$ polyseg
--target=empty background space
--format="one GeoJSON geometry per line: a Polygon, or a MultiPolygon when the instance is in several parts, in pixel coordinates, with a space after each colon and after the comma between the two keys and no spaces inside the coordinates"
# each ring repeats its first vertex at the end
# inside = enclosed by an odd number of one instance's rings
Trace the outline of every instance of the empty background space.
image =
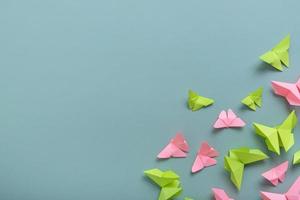
{"type": "Polygon", "coordinates": [[[291,161],[293,153],[300,148],[299,126],[295,130],[295,144],[288,153],[282,152],[281,157],[268,152],[262,139],[254,134],[252,123],[257,122],[272,126],[280,124],[294,108],[299,115],[299,109],[288,106],[285,100],[273,94],[270,85],[271,80],[294,82],[299,78],[300,54],[300,25],[299,14],[300,2],[296,0],[253,0],[249,1],[231,0],[150,0],[53,0],[49,1],[33,0],[1,0],[0,6],[0,198],[6,200],[97,200],[101,199],[152,200],[157,198],[160,189],[143,176],[143,171],[151,168],[172,169],[180,175],[184,191],[178,200],[187,195],[196,199],[211,199],[211,187],[223,187],[234,199],[259,200],[259,190],[285,192],[300,173],[300,167],[291,167],[284,182],[275,188],[264,181],[260,174],[275,165],[287,160],[291,161]],[[260,148],[272,157],[268,160],[246,167],[240,193],[235,189],[223,167],[223,158],[230,148],[242,147],[260,148]],[[260,61],[258,57],[285,37],[289,33],[291,34],[290,67],[278,72],[260,61]],[[187,158],[156,161],[156,155],[178,131],[183,131],[192,149],[187,158]],[[193,175],[190,172],[200,142],[206,140],[219,151],[218,164],[193,175]],[[248,125],[242,129],[228,129],[216,132],[211,128],[220,111],[231,107],[248,125]],[[196,112],[188,110],[186,104],[188,89],[192,89],[204,96],[215,98],[215,105],[196,112]],[[244,108],[240,102],[242,98],[260,86],[264,86],[263,107],[254,112],[244,108]]]}

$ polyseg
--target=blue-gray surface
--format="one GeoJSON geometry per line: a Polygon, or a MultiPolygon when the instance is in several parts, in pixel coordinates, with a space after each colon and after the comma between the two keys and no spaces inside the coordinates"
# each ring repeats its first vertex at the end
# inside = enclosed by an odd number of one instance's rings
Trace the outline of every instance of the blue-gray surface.
{"type": "Polygon", "coordinates": [[[172,169],[180,174],[184,191],[179,199],[188,196],[198,199],[211,199],[211,187],[223,187],[234,199],[259,199],[259,190],[284,192],[300,173],[300,167],[291,168],[288,172],[286,181],[275,188],[266,183],[259,174],[276,164],[291,159],[294,152],[300,148],[299,126],[295,130],[296,145],[288,152],[265,161],[246,168],[241,192],[235,189],[223,167],[223,158],[229,149],[244,146],[266,150],[263,140],[255,135],[252,128],[252,121],[273,125],[280,123],[292,110],[282,98],[273,95],[270,86],[270,80],[296,81],[299,75],[300,55],[300,25],[299,14],[300,2],[296,0],[253,0],[249,1],[231,0],[191,0],[187,1],[171,0],[89,0],[53,0],[49,1],[31,0],[1,0],[0,5],[0,92],[1,96],[0,129],[0,198],[6,200],[95,200],[99,199],[152,200],[157,198],[159,189],[143,176],[143,170],[151,168],[172,169]],[[260,61],[257,57],[276,44],[289,33],[291,34],[291,67],[279,73],[260,61]],[[156,161],[156,155],[177,131],[183,131],[190,144],[191,150],[187,158],[156,161]],[[217,165],[191,176],[190,171],[199,143],[205,139],[220,151],[217,165]],[[241,130],[228,129],[216,132],[211,128],[220,110],[232,108],[249,124],[241,130]],[[213,106],[196,112],[189,111],[186,106],[187,92],[189,88],[217,101],[213,106]],[[246,95],[260,86],[265,87],[263,107],[254,112],[243,108],[239,101],[246,95]]]}

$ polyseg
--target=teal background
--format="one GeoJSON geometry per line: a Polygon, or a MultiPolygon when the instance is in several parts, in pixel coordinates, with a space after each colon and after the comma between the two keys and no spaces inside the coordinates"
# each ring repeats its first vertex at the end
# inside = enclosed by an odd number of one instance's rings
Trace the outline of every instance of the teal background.
{"type": "Polygon", "coordinates": [[[272,159],[246,167],[244,175],[244,181],[240,193],[235,189],[223,167],[223,158],[229,149],[244,146],[266,150],[263,140],[254,134],[252,127],[254,121],[270,125],[280,124],[292,109],[282,98],[273,95],[270,85],[271,80],[295,82],[299,76],[300,54],[300,25],[299,14],[300,2],[296,0],[253,0],[249,1],[231,0],[191,0],[187,1],[173,0],[50,0],[0,0],[0,7],[0,171],[0,198],[6,200],[96,200],[100,199],[155,200],[160,190],[143,176],[143,171],[151,168],[172,169],[180,174],[184,191],[179,200],[188,195],[196,199],[211,199],[211,187],[223,187],[232,198],[247,200],[259,199],[259,190],[285,192],[300,173],[300,167],[293,167],[288,171],[286,181],[275,188],[266,183],[259,174],[285,160],[292,160],[293,153],[300,148],[299,126],[295,130],[296,144],[290,151],[279,156],[269,153],[272,159]],[[279,73],[260,61],[258,56],[274,46],[289,33],[291,34],[291,67],[279,73]],[[183,131],[192,149],[187,158],[156,161],[156,155],[178,131],[183,131]],[[217,158],[218,164],[192,176],[190,171],[200,142],[206,140],[222,154],[217,158]],[[248,124],[243,130],[232,129],[213,131],[212,126],[220,111],[232,107],[248,124]],[[187,92],[190,88],[205,96],[214,98],[217,102],[212,106],[197,112],[190,112],[186,106],[187,92]],[[249,111],[240,104],[240,100],[259,86],[264,86],[263,107],[255,112],[249,111]]]}

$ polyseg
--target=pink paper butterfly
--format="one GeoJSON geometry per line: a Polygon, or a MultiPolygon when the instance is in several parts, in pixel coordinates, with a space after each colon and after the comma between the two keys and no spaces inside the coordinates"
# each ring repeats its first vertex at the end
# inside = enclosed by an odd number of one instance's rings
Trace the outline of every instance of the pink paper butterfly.
{"type": "Polygon", "coordinates": [[[275,93],[276,94],[285,98],[287,98],[286,99],[290,105],[300,106],[300,79],[295,83],[288,83],[284,82],[272,81],[272,87],[275,93]]]}
{"type": "Polygon", "coordinates": [[[217,151],[206,142],[203,142],[198,150],[196,158],[192,167],[192,174],[201,170],[205,167],[211,166],[216,164],[218,162],[213,158],[216,157],[220,154],[217,151]]]}
{"type": "Polygon", "coordinates": [[[287,193],[283,194],[276,193],[272,193],[261,191],[261,196],[262,200],[300,200],[300,177],[298,177],[296,181],[294,183],[290,188],[287,193]]]}
{"type": "Polygon", "coordinates": [[[282,182],[284,181],[286,172],[288,168],[288,161],[285,162],[269,170],[262,174],[263,177],[265,178],[275,186],[278,185],[279,181],[282,182]]]}
{"type": "Polygon", "coordinates": [[[224,110],[220,113],[218,118],[213,127],[216,128],[222,128],[239,127],[243,127],[245,126],[245,122],[243,120],[236,116],[234,112],[230,109],[228,109],[227,114],[224,110]]]}
{"type": "Polygon", "coordinates": [[[162,159],[164,159],[172,157],[176,157],[178,158],[187,156],[186,151],[187,153],[189,151],[189,147],[187,142],[184,137],[181,133],[177,133],[175,137],[171,139],[171,140],[167,146],[157,155],[157,158],[162,159]]]}
{"type": "Polygon", "coordinates": [[[212,192],[213,190],[215,200],[235,200],[231,198],[230,198],[223,189],[216,188],[212,188],[212,192]]]}

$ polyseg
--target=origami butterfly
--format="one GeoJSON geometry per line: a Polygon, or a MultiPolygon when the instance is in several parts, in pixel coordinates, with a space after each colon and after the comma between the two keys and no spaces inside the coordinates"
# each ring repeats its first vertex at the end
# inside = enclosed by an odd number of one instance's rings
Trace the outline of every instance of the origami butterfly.
{"type": "Polygon", "coordinates": [[[257,106],[260,107],[262,106],[262,98],[263,88],[261,87],[259,88],[255,91],[251,93],[241,101],[243,104],[247,106],[251,109],[255,111],[257,106]]]}
{"type": "Polygon", "coordinates": [[[212,188],[212,192],[213,190],[215,200],[235,200],[231,198],[230,198],[223,189],[216,188],[212,188]]]}
{"type": "Polygon", "coordinates": [[[265,139],[265,142],[269,150],[276,153],[280,156],[280,147],[284,148],[286,152],[294,145],[294,136],[292,132],[297,123],[297,117],[295,113],[295,111],[292,111],[282,124],[278,126],[274,127],[269,127],[261,124],[255,123],[253,124],[256,132],[258,135],[265,139]]]}
{"type": "Polygon", "coordinates": [[[300,106],[300,79],[295,83],[288,83],[284,82],[272,81],[272,87],[275,93],[276,94],[283,97],[287,100],[290,105],[299,106],[300,106]]]}
{"type": "Polygon", "coordinates": [[[245,126],[245,122],[241,119],[236,116],[234,112],[230,109],[228,109],[227,114],[224,110],[220,113],[218,118],[213,127],[216,128],[224,128],[237,127],[241,127],[245,126]]]}
{"type": "Polygon", "coordinates": [[[289,65],[289,57],[288,50],[290,46],[290,35],[287,35],[284,39],[280,41],[280,43],[276,45],[273,49],[260,56],[260,59],[265,62],[271,65],[278,70],[282,71],[283,69],[281,62],[282,63],[286,66],[288,67],[289,65]]]}
{"type": "Polygon", "coordinates": [[[191,90],[189,90],[188,96],[189,94],[188,101],[188,105],[189,109],[193,110],[191,111],[196,111],[202,108],[202,107],[206,107],[214,103],[214,100],[212,99],[201,96],[200,96],[195,92],[191,90]]]}
{"type": "Polygon", "coordinates": [[[229,156],[224,157],[224,167],[229,173],[230,171],[230,176],[231,180],[235,186],[239,189],[240,189],[242,182],[244,169],[244,165],[252,163],[263,160],[268,158],[268,156],[258,149],[250,149],[246,147],[241,147],[243,148],[233,149],[229,151],[229,156]]]}
{"type": "Polygon", "coordinates": [[[171,140],[167,146],[157,155],[157,158],[162,159],[164,159],[172,157],[180,158],[181,157],[185,157],[188,155],[185,153],[189,151],[189,146],[183,135],[181,133],[177,133],[175,137],[171,139],[171,140]]]}
{"type": "Polygon", "coordinates": [[[263,173],[262,176],[275,186],[278,185],[279,182],[283,182],[284,181],[286,172],[288,168],[288,161],[285,162],[263,173]]]}
{"type": "Polygon", "coordinates": [[[300,178],[299,176],[290,188],[287,193],[283,194],[275,193],[266,192],[262,191],[260,193],[262,200],[299,200],[300,198],[300,178]]]}
{"type": "Polygon", "coordinates": [[[206,142],[203,142],[198,150],[196,158],[192,167],[192,174],[201,170],[205,167],[211,166],[216,164],[218,162],[213,158],[216,157],[220,154],[217,151],[206,142]]]}
{"type": "Polygon", "coordinates": [[[144,172],[147,177],[149,178],[159,186],[161,187],[161,189],[160,194],[158,199],[161,200],[167,200],[172,199],[177,196],[181,193],[182,189],[180,186],[179,176],[174,172],[170,170],[164,172],[158,169],[151,169],[144,172]]]}

